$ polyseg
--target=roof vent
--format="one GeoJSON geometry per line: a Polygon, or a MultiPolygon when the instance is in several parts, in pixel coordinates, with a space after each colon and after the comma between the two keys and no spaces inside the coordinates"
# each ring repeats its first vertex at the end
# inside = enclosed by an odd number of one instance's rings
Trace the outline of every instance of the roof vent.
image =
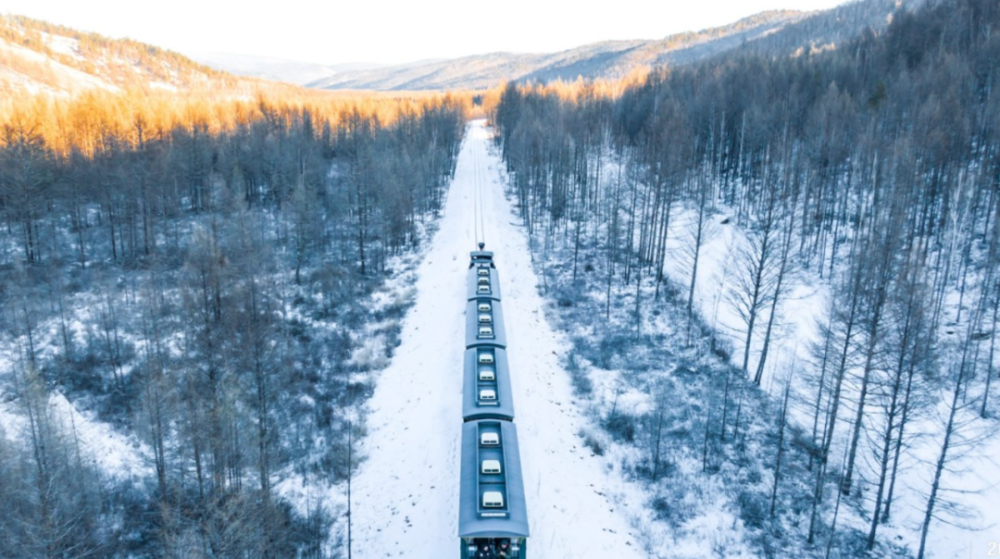
{"type": "Polygon", "coordinates": [[[481,445],[486,446],[499,446],[499,437],[498,433],[492,432],[485,432],[481,434],[481,445]]]}
{"type": "Polygon", "coordinates": [[[481,466],[481,474],[501,474],[501,466],[499,460],[483,460],[481,466]]]}
{"type": "Polygon", "coordinates": [[[483,495],[483,508],[503,508],[503,496],[501,492],[497,491],[486,491],[483,495]]]}

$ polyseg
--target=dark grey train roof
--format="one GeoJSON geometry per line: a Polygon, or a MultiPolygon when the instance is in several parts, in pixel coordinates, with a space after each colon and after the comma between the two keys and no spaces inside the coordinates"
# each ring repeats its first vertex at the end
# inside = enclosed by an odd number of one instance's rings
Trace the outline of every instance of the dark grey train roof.
{"type": "Polygon", "coordinates": [[[467,300],[471,300],[477,298],[488,298],[496,300],[500,300],[501,296],[498,272],[495,267],[489,266],[483,266],[477,264],[469,268],[467,276],[467,300]],[[478,271],[481,267],[485,267],[489,272],[489,288],[489,292],[478,292],[478,280],[479,278],[478,271]]]}
{"type": "Polygon", "coordinates": [[[488,262],[492,262],[493,256],[493,252],[491,251],[479,250],[481,251],[474,251],[470,253],[470,259],[474,262],[479,261],[488,262]]]}
{"type": "Polygon", "coordinates": [[[466,538],[486,537],[515,538],[529,536],[526,506],[516,429],[512,422],[493,420],[465,422],[462,433],[462,455],[459,518],[459,537],[466,538]],[[493,476],[480,473],[479,454],[481,450],[479,443],[479,435],[481,428],[499,432],[503,459],[502,475],[493,476]],[[504,509],[484,510],[480,508],[482,493],[487,490],[501,490],[504,494],[504,509]]]}
{"type": "Polygon", "coordinates": [[[467,421],[483,419],[504,419],[509,421],[514,419],[514,409],[509,366],[505,349],[499,348],[473,348],[465,350],[463,378],[463,419],[467,421]],[[479,381],[479,371],[482,367],[476,362],[480,351],[492,352],[494,356],[494,362],[492,366],[496,382],[491,383],[479,381]],[[495,389],[497,398],[494,404],[483,404],[479,398],[479,391],[482,387],[495,389]]]}
{"type": "Polygon", "coordinates": [[[487,298],[479,298],[467,301],[466,318],[466,348],[473,347],[506,347],[505,324],[502,309],[502,305],[500,301],[487,298]],[[479,318],[480,314],[488,314],[491,320],[489,324],[493,330],[493,337],[479,337],[479,318]],[[492,310],[488,313],[480,313],[477,306],[482,302],[489,302],[492,310]]]}

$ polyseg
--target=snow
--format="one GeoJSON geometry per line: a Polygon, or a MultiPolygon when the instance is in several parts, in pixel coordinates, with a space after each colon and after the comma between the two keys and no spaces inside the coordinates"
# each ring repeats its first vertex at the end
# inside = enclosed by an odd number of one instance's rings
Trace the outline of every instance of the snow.
{"type": "Polygon", "coordinates": [[[368,434],[360,446],[365,457],[352,486],[353,549],[367,557],[404,556],[409,558],[451,556],[457,549],[462,369],[464,342],[465,277],[470,251],[474,249],[476,185],[480,187],[486,248],[494,251],[503,292],[509,354],[531,536],[528,545],[532,558],[561,558],[588,555],[626,559],[644,556],[634,542],[633,520],[644,513],[642,494],[618,474],[613,464],[591,454],[578,434],[591,424],[574,402],[569,376],[559,364],[569,343],[547,323],[532,266],[525,232],[516,224],[501,184],[498,159],[488,151],[488,134],[482,120],[470,125],[441,221],[417,273],[416,302],[404,321],[398,348],[390,365],[379,374],[377,388],[368,403],[368,434]]]}
{"type": "MultiPolygon", "coordinates": [[[[560,558],[594,554],[606,557],[697,557],[718,554],[732,555],[744,547],[739,526],[721,484],[702,486],[674,506],[697,507],[699,514],[677,531],[654,519],[643,490],[620,473],[625,450],[610,442],[589,411],[616,405],[637,415],[652,407],[650,394],[626,386],[619,371],[583,364],[594,386],[594,405],[575,402],[569,374],[563,368],[571,343],[546,318],[548,303],[539,293],[527,237],[504,194],[500,160],[491,152],[484,122],[471,123],[439,224],[418,268],[393,278],[365,304],[374,312],[415,302],[404,321],[393,359],[387,359],[389,320],[366,325],[363,331],[352,333],[356,346],[349,363],[365,371],[351,380],[360,383],[372,376],[378,382],[358,431],[361,462],[352,484],[354,550],[362,556],[436,557],[456,552],[466,269],[476,239],[475,204],[480,195],[486,248],[495,252],[501,285],[530,526],[531,558],[560,558]],[[607,451],[596,457],[583,440],[595,438],[607,451]]],[[[1000,437],[979,440],[942,480],[948,498],[962,503],[975,514],[961,526],[934,520],[927,540],[931,558],[986,556],[989,543],[1000,538],[1000,437]]],[[[734,281],[733,255],[746,236],[723,212],[712,216],[714,234],[702,248],[695,297],[700,314],[733,345],[731,362],[741,365],[744,325],[725,294],[734,281]]],[[[809,348],[832,293],[826,280],[807,270],[788,278],[789,295],[782,309],[781,331],[771,348],[763,384],[771,393],[779,392],[782,374],[810,362],[809,348]]],[[[941,441],[943,409],[914,422],[914,447],[905,454],[891,525],[880,528],[880,538],[908,547],[915,555],[926,497],[941,441]]],[[[63,432],[77,435],[83,456],[106,475],[120,480],[150,478],[149,448],[76,407],[60,393],[52,393],[48,403],[63,432]]],[[[346,509],[346,487],[288,471],[274,490],[303,516],[320,506],[337,515],[346,509]]],[[[686,287],[690,271],[682,251],[690,233],[693,211],[679,207],[672,221],[667,272],[673,281],[686,287]]],[[[16,400],[0,398],[0,435],[16,441],[26,423],[16,400]]],[[[840,522],[864,530],[869,501],[862,512],[842,508],[840,522]]],[[[84,305],[70,329],[78,336],[85,332],[95,305],[84,305]]],[[[751,346],[750,370],[756,369],[766,310],[751,346]]],[[[812,411],[801,408],[793,411],[794,422],[809,427],[812,411]]],[[[335,523],[331,546],[343,539],[344,517],[335,523]]],[[[810,399],[808,379],[796,378],[802,401],[810,399]]],[[[950,298],[946,315],[953,316],[958,300],[950,298]]],[[[57,335],[51,323],[46,338],[57,335]]],[[[965,323],[949,328],[961,333],[965,323]]],[[[0,373],[10,368],[0,360],[0,373]]]]}
{"type": "Polygon", "coordinates": [[[8,89],[11,91],[23,91],[29,95],[36,95],[43,92],[55,95],[66,95],[62,92],[58,92],[33,80],[25,74],[18,72],[6,67],[0,68],[0,83],[9,85],[8,89]]]}
{"type": "MultiPolygon", "coordinates": [[[[1000,438],[994,436],[978,442],[975,448],[962,449],[968,454],[957,460],[944,475],[942,497],[965,508],[958,513],[968,516],[957,523],[936,519],[931,524],[927,544],[929,557],[956,559],[972,556],[986,556],[988,541],[997,541],[1000,525],[1000,482],[1000,464],[995,457],[1000,456],[1000,438]]],[[[771,345],[762,385],[774,398],[780,393],[785,375],[811,362],[810,346],[821,339],[818,328],[832,297],[829,281],[810,270],[797,269],[786,281],[787,297],[779,309],[780,330],[771,345]]],[[[736,271],[731,263],[738,247],[747,240],[743,230],[723,211],[713,217],[713,235],[702,248],[695,294],[695,305],[713,328],[732,345],[731,364],[741,367],[745,341],[745,325],[727,298],[727,291],[734,285],[736,271]]],[[[914,436],[910,450],[902,455],[899,484],[891,524],[880,527],[880,537],[908,547],[916,555],[927,497],[940,448],[950,394],[939,393],[941,403],[932,416],[909,427],[914,436]]],[[[671,228],[669,250],[679,255],[690,231],[693,212],[689,209],[680,211],[671,228]]],[[[672,280],[686,286],[690,281],[690,263],[681,258],[669,259],[666,271],[672,280]]],[[[762,313],[751,344],[749,370],[754,371],[763,345],[763,330],[769,312],[766,308],[762,313]]],[[[814,381],[797,374],[793,379],[793,389],[802,403],[815,398],[814,381]]],[[[813,409],[794,405],[791,411],[792,421],[807,429],[811,426],[813,409]]],[[[842,511],[841,522],[851,524],[867,532],[867,521],[842,511]]],[[[849,373],[844,388],[850,400],[858,390],[857,381],[849,373]]],[[[870,514],[871,496],[878,487],[868,486],[866,490],[865,514],[870,514]]],[[[958,303],[956,296],[944,313],[953,316],[958,303]]],[[[871,417],[879,412],[869,402],[865,413],[871,417]]],[[[844,408],[840,414],[842,420],[855,411],[844,408]]],[[[832,454],[839,457],[842,447],[835,446],[832,454]]],[[[845,428],[837,436],[845,436],[845,428]]],[[[945,506],[939,501],[938,510],[945,506]]]]}
{"type": "Polygon", "coordinates": [[[23,415],[15,411],[12,402],[6,401],[0,404],[0,435],[10,440],[15,440],[19,437],[15,436],[24,429],[27,421],[23,415]]]}
{"type": "MultiPolygon", "coordinates": [[[[46,71],[48,76],[56,83],[44,84],[46,87],[57,88],[61,90],[74,91],[95,88],[117,93],[120,88],[95,76],[80,71],[54,60],[42,54],[19,45],[0,40],[0,50],[8,51],[4,55],[15,59],[19,59],[46,71]]],[[[5,73],[20,74],[22,72],[5,69],[5,73]]],[[[38,82],[33,76],[26,76],[32,82],[38,82]]]]}
{"type": "MultiPolygon", "coordinates": [[[[971,550],[983,557],[989,541],[997,541],[1000,525],[1000,463],[1000,436],[974,438],[974,444],[952,450],[950,457],[962,452],[943,477],[941,497],[959,506],[959,511],[940,501],[936,510],[945,514],[931,522],[927,557],[967,558],[971,550]]],[[[821,338],[819,330],[833,295],[829,279],[797,262],[783,284],[783,295],[761,387],[776,401],[788,375],[792,374],[793,397],[790,420],[808,432],[812,423],[816,379],[805,374],[816,366],[810,347],[821,338]]],[[[701,250],[694,300],[698,313],[727,347],[730,365],[741,367],[745,341],[745,325],[729,295],[737,281],[738,252],[747,239],[746,230],[732,218],[733,212],[720,204],[709,213],[710,231],[701,250]]],[[[678,530],[657,519],[639,519],[636,529],[643,543],[652,547],[649,556],[690,557],[736,554],[736,548],[753,555],[741,541],[742,530],[724,491],[712,486],[710,478],[694,476],[692,486],[697,486],[698,495],[672,496],[671,508],[698,510],[698,514],[678,530]]],[[[879,539],[896,549],[906,548],[916,556],[924,510],[942,438],[950,392],[934,395],[944,403],[917,420],[913,411],[907,429],[910,445],[902,455],[891,524],[879,526],[879,539]]],[[[626,371],[606,370],[582,358],[576,362],[592,385],[595,416],[614,407],[634,416],[649,411],[649,395],[629,387],[626,371]]],[[[672,212],[665,273],[686,294],[691,272],[691,239],[697,217],[696,209],[679,202],[672,212]]],[[[876,467],[867,442],[861,446],[856,467],[858,493],[842,505],[837,525],[867,534],[876,486],[869,482],[876,467]]],[[[850,369],[844,383],[844,400],[832,455],[843,456],[848,420],[853,421],[852,401],[857,401],[859,369],[850,369]]],[[[643,310],[642,333],[664,337],[666,346],[681,345],[671,313],[660,313],[648,305],[643,310]]],[[[568,274],[566,246],[546,250],[537,267],[549,274],[568,274]]],[[[608,441],[606,431],[582,429],[584,435],[620,463],[629,458],[629,449],[608,441]]],[[[764,308],[758,319],[750,349],[749,370],[756,370],[770,308],[764,308]]],[[[562,325],[573,337],[596,343],[596,330],[607,330],[607,326],[576,320],[562,325]]],[[[975,291],[971,286],[965,298],[965,324],[945,325],[944,332],[964,335],[975,291]]],[[[634,288],[625,289],[617,285],[611,290],[613,303],[632,308],[634,288]]],[[[957,290],[948,297],[944,315],[955,317],[959,300],[957,290]]],[[[878,422],[880,411],[870,396],[865,411],[866,421],[878,422]]],[[[980,424],[971,429],[977,437],[983,428],[996,431],[996,421],[973,420],[980,424]]],[[[604,160],[607,177],[615,177],[616,160],[604,160]]],[[[609,328],[634,329],[634,318],[629,326],[613,319],[609,328]]],[[[596,303],[606,301],[603,293],[586,293],[596,303]]],[[[683,460],[677,464],[683,472],[697,472],[701,468],[689,469],[683,460]]],[[[973,409],[961,414],[963,422],[972,420],[973,409]]],[[[972,388],[969,403],[975,403],[978,389],[972,388]]],[[[827,505],[832,509],[835,492],[827,495],[827,505]]],[[[567,276],[548,284],[569,284],[567,276]]],[[[543,232],[535,243],[550,243],[543,232]]],[[[654,369],[645,373],[646,379],[661,372],[654,369]]],[[[954,345],[954,340],[942,339],[943,345],[954,345]]],[[[555,245],[566,241],[556,234],[555,245]]],[[[581,311],[568,312],[567,316],[579,316],[581,311]]],[[[830,522],[831,510],[822,521],[830,522]]]]}
{"type": "Polygon", "coordinates": [[[169,83],[158,81],[150,81],[149,84],[150,88],[160,90],[167,91],[175,93],[180,90],[174,85],[169,83]]]}
{"type": "MultiPolygon", "coordinates": [[[[59,392],[49,395],[49,410],[60,432],[65,436],[76,439],[82,460],[95,466],[102,474],[118,480],[138,480],[152,476],[151,453],[147,446],[128,436],[121,434],[108,424],[81,412],[59,392]]],[[[27,420],[15,401],[0,403],[0,434],[15,442],[27,440],[21,433],[28,428],[27,420]]]]}
{"type": "Polygon", "coordinates": [[[47,46],[54,52],[66,55],[78,60],[85,60],[79,54],[79,41],[71,37],[60,35],[56,35],[43,32],[40,34],[47,46]]]}
{"type": "Polygon", "coordinates": [[[60,393],[50,395],[49,401],[50,407],[66,432],[74,433],[78,438],[82,453],[95,463],[100,471],[117,479],[142,479],[152,476],[152,470],[150,466],[152,453],[147,446],[114,430],[111,426],[96,419],[83,414],[60,393]]]}
{"type": "Polygon", "coordinates": [[[382,368],[387,365],[385,354],[386,339],[384,335],[378,334],[361,339],[359,346],[353,350],[347,364],[352,366],[363,367],[382,368]]]}
{"type": "Polygon", "coordinates": [[[113,92],[119,92],[120,88],[99,78],[70,67],[60,62],[51,59],[43,54],[10,42],[0,40],[0,51],[7,51],[1,54],[19,62],[28,65],[29,71],[36,70],[45,72],[44,81],[39,80],[34,74],[26,74],[22,71],[9,68],[0,69],[13,83],[20,84],[29,83],[32,87],[24,86],[30,91],[46,90],[50,89],[57,92],[72,92],[90,89],[101,89],[113,92]]]}

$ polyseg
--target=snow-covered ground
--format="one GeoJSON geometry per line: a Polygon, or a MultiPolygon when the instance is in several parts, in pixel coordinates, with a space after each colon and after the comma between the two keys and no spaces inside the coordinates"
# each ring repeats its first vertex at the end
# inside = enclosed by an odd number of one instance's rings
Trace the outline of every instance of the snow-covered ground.
{"type": "MultiPolygon", "coordinates": [[[[928,537],[928,557],[957,558],[985,556],[1000,534],[1000,482],[1000,436],[986,436],[965,447],[953,449],[949,456],[963,453],[944,475],[940,498],[928,537]]],[[[829,279],[820,277],[817,271],[796,266],[785,279],[783,298],[761,386],[777,403],[787,375],[792,374],[793,397],[790,421],[808,432],[813,420],[816,380],[803,373],[815,367],[812,346],[820,340],[820,327],[833,295],[829,279]]],[[[700,256],[693,303],[704,321],[728,347],[731,365],[741,367],[745,342],[745,326],[732,300],[731,292],[738,282],[738,253],[747,239],[745,231],[724,206],[713,207],[700,256]]],[[[940,447],[950,394],[943,390],[932,395],[944,403],[934,409],[911,413],[910,444],[902,456],[891,524],[879,527],[879,538],[897,549],[908,548],[909,554],[916,556],[929,489],[940,447]]],[[[649,556],[696,557],[720,553],[719,547],[707,544],[711,538],[729,538],[740,543],[741,534],[736,522],[717,521],[733,507],[714,507],[713,500],[701,494],[698,501],[699,519],[715,523],[710,531],[688,523],[680,531],[667,529],[664,522],[639,523],[653,541],[668,541],[651,551],[649,556]]],[[[594,390],[595,411],[604,413],[614,405],[634,415],[648,412],[651,402],[643,386],[622,388],[622,370],[602,370],[592,362],[580,362],[594,390]]],[[[676,204],[671,217],[665,274],[686,293],[691,277],[691,248],[697,213],[688,204],[676,204]]],[[[573,237],[557,230],[552,240],[541,231],[535,241],[547,246],[535,268],[546,272],[555,298],[566,296],[573,237]]],[[[671,313],[661,313],[651,301],[652,282],[646,279],[642,333],[666,338],[666,346],[683,345],[671,313]]],[[[863,478],[857,485],[861,493],[861,506],[852,498],[849,507],[841,507],[838,525],[867,535],[876,487],[863,478]]],[[[606,326],[579,320],[580,311],[558,311],[573,322],[560,325],[575,337],[595,342],[606,326]]],[[[947,350],[966,329],[973,297],[971,287],[963,308],[964,323],[948,325],[941,343],[947,350]]],[[[756,370],[769,310],[764,308],[751,343],[749,369],[756,370]]],[[[610,289],[612,304],[633,308],[635,288],[616,285],[610,289]]],[[[857,475],[872,479],[874,463],[866,442],[859,454],[857,475]]],[[[845,401],[856,401],[859,388],[856,366],[844,381],[845,401]]],[[[839,427],[832,455],[842,457],[849,428],[839,427]]],[[[984,429],[995,431],[996,420],[976,420],[971,429],[978,437],[984,429]]],[[[958,303],[957,289],[948,299],[944,315],[954,317],[958,303]]],[[[599,242],[606,233],[597,229],[584,233],[584,244],[599,242]]],[[[880,412],[870,397],[864,413],[873,422],[880,412]]],[[[607,177],[614,181],[617,162],[612,159],[603,162],[607,177]]],[[[603,310],[604,287],[587,293],[603,310]]],[[[856,410],[844,405],[839,416],[846,426],[856,410]]],[[[612,322],[612,327],[628,331],[636,326],[632,317],[629,323],[612,322]]],[[[731,557],[739,546],[726,546],[724,554],[731,557]]],[[[651,375],[670,372],[655,370],[643,374],[647,382],[651,375]]],[[[591,261],[584,255],[580,264],[581,271],[591,261]]],[[[969,421],[975,410],[969,410],[960,419],[969,421]]],[[[971,405],[981,388],[972,388],[971,405]]],[[[611,445],[610,454],[623,451],[611,445]]]]}
{"type": "Polygon", "coordinates": [[[528,546],[532,559],[592,556],[616,558],[642,557],[630,527],[643,515],[643,498],[637,488],[623,480],[613,465],[594,455],[580,443],[579,432],[590,422],[575,404],[569,377],[559,364],[569,344],[547,324],[525,233],[515,222],[498,173],[499,160],[488,151],[488,134],[481,120],[470,125],[439,227],[418,270],[416,303],[406,318],[392,364],[380,373],[375,393],[368,403],[367,434],[360,451],[366,457],[353,482],[353,551],[359,557],[400,556],[410,558],[451,556],[458,553],[457,531],[465,281],[469,252],[475,248],[476,188],[480,191],[486,249],[494,251],[500,276],[520,445],[531,536],[528,546]]]}
{"type": "MultiPolygon", "coordinates": [[[[90,89],[100,89],[113,92],[119,91],[118,87],[108,81],[73,68],[30,49],[7,41],[0,41],[0,53],[16,60],[20,60],[27,64],[36,65],[40,68],[44,67],[51,82],[44,84],[19,70],[8,67],[0,68],[0,72],[14,83],[23,83],[28,91],[33,94],[40,92],[42,87],[50,88],[46,92],[59,94],[68,93],[90,89]]],[[[49,43],[60,48],[66,47],[61,43],[49,43]]]]}
{"type": "MultiPolygon", "coordinates": [[[[964,454],[944,475],[938,511],[956,505],[958,509],[932,522],[927,543],[929,557],[955,559],[987,556],[991,543],[1000,539],[1000,459],[1000,436],[983,437],[970,447],[953,450],[964,454]]],[[[798,404],[792,403],[791,420],[806,429],[811,425],[813,409],[806,404],[815,398],[815,379],[806,379],[798,371],[811,366],[810,347],[820,340],[819,325],[829,304],[832,291],[828,279],[820,278],[815,271],[798,269],[786,280],[787,297],[781,306],[777,331],[771,347],[761,387],[778,399],[786,375],[793,371],[793,386],[798,404]]],[[[879,528],[882,536],[908,548],[916,556],[920,531],[935,466],[940,451],[950,395],[944,389],[934,394],[942,399],[937,409],[930,411],[908,428],[916,437],[902,457],[900,483],[891,524],[879,528]]],[[[740,244],[746,242],[745,232],[724,212],[712,217],[709,239],[702,248],[695,293],[695,304],[710,325],[733,346],[732,364],[741,367],[745,341],[745,325],[728,298],[738,272],[732,262],[740,244]]],[[[682,209],[673,220],[668,246],[673,254],[680,255],[688,239],[695,215],[690,209],[682,209]]],[[[676,283],[686,286],[690,280],[690,263],[681,258],[669,259],[666,272],[676,283]]],[[[768,315],[765,308],[751,344],[750,371],[755,370],[762,349],[764,324],[768,315]]],[[[870,520],[844,515],[840,520],[865,531],[870,520]]],[[[857,378],[848,377],[845,386],[849,398],[854,399],[859,389],[857,378]]],[[[946,305],[945,316],[955,316],[958,296],[955,292],[946,305]]],[[[865,486],[866,510],[870,510],[875,486],[865,486]]],[[[986,420],[971,428],[981,433],[992,420],[986,420]]],[[[865,410],[868,417],[879,412],[870,401],[865,410]]],[[[839,415],[845,422],[854,410],[847,407],[839,415]]],[[[964,323],[949,329],[960,334],[968,325],[964,323]]],[[[840,457],[843,447],[836,447],[832,455],[840,457]]],[[[847,428],[841,428],[838,438],[846,436],[847,428]]],[[[874,467],[862,459],[861,468],[874,467]]],[[[968,317],[972,313],[966,308],[962,315],[968,317]]],[[[942,344],[955,342],[945,339],[942,344]]]]}

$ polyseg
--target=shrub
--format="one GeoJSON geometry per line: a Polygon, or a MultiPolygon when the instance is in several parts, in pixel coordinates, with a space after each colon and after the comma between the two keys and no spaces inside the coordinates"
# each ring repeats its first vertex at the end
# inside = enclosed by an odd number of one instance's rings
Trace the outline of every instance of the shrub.
{"type": "Polygon", "coordinates": [[[593,384],[586,370],[581,367],[574,353],[570,352],[568,359],[566,369],[570,375],[572,385],[574,389],[574,393],[580,396],[590,396],[593,391],[593,384]]]}
{"type": "Polygon", "coordinates": [[[652,509],[657,513],[657,517],[661,520],[667,520],[671,515],[671,507],[667,499],[662,496],[656,496],[651,502],[652,509]]]}
{"type": "Polygon", "coordinates": [[[746,526],[752,528],[762,528],[765,522],[768,514],[768,509],[766,499],[760,493],[746,490],[740,492],[737,501],[740,508],[740,516],[746,526]]]}
{"type": "Polygon", "coordinates": [[[675,529],[681,528],[686,522],[699,513],[698,508],[691,505],[699,499],[697,488],[686,480],[677,480],[669,483],[657,485],[657,495],[650,501],[650,505],[656,515],[657,519],[666,523],[675,529]]]}
{"type": "Polygon", "coordinates": [[[626,414],[618,413],[604,421],[604,428],[617,440],[630,443],[634,441],[636,429],[635,418],[626,414]]]}
{"type": "Polygon", "coordinates": [[[584,445],[589,448],[590,448],[593,453],[598,456],[603,456],[605,451],[601,442],[589,431],[581,431],[580,435],[584,440],[584,445]]]}

